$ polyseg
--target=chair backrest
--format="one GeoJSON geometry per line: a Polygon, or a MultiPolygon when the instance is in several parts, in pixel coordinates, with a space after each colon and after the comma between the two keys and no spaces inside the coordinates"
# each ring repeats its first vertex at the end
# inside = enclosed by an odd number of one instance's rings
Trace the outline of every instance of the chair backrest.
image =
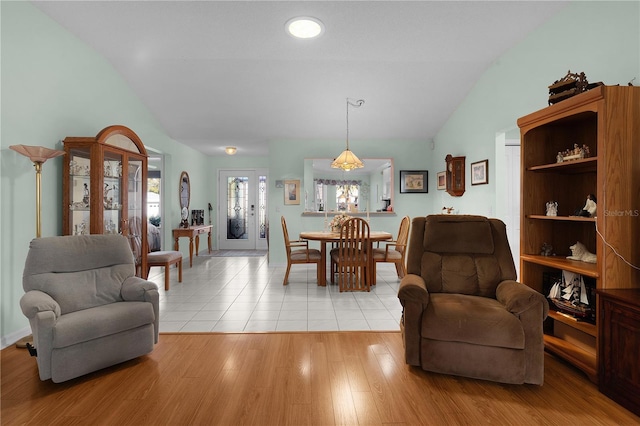
{"type": "Polygon", "coordinates": [[[281,216],[281,221],[285,246],[286,252],[288,257],[290,255],[291,251],[290,241],[287,227],[286,222],[284,216],[281,216]]]}
{"type": "Polygon", "coordinates": [[[406,250],[406,245],[407,247],[410,225],[410,220],[409,216],[405,216],[401,221],[396,242],[396,246],[395,249],[403,254],[406,250]]]}
{"type": "Polygon", "coordinates": [[[489,219],[483,216],[463,215],[432,215],[413,218],[407,258],[407,273],[423,276],[429,292],[458,293],[490,297],[494,298],[497,285],[504,280],[516,280],[516,272],[511,250],[508,243],[505,224],[498,219],[489,219]]]}
{"type": "Polygon", "coordinates": [[[338,253],[341,265],[341,270],[348,272],[341,278],[347,282],[341,281],[341,285],[345,285],[347,288],[356,289],[364,285],[364,269],[367,265],[367,253],[366,249],[369,244],[370,230],[369,225],[364,219],[357,217],[349,219],[342,224],[340,232],[340,239],[338,242],[338,253]]]}
{"type": "Polygon", "coordinates": [[[25,291],[38,290],[47,293],[59,303],[63,314],[115,302],[121,301],[121,287],[125,279],[134,275],[135,269],[133,256],[126,237],[118,235],[87,235],[85,236],[63,236],[40,238],[32,240],[25,264],[23,276],[23,287],[25,291]]]}
{"type": "Polygon", "coordinates": [[[131,249],[137,266],[141,263],[141,257],[143,248],[142,245],[142,234],[141,217],[134,217],[129,220],[128,237],[131,249]]]}
{"type": "Polygon", "coordinates": [[[370,233],[369,224],[364,219],[357,217],[353,217],[344,222],[341,227],[340,233],[339,250],[343,250],[345,255],[352,254],[356,254],[360,255],[364,250],[369,241],[370,233]]]}
{"type": "Polygon", "coordinates": [[[136,265],[140,265],[142,260],[141,258],[143,249],[149,254],[151,251],[147,237],[145,247],[142,247],[143,244],[142,239],[142,220],[139,216],[135,216],[128,220],[129,226],[129,231],[127,237],[128,237],[131,249],[132,250],[136,265]]]}

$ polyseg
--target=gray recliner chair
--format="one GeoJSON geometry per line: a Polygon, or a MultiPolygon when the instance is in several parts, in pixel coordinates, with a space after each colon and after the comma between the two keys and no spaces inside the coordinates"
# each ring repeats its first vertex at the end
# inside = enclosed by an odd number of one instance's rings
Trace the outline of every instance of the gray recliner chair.
{"type": "Polygon", "coordinates": [[[159,296],[156,284],[136,277],[133,255],[126,238],[118,235],[91,235],[87,236],[66,236],[32,239],[26,261],[23,279],[24,294],[20,302],[23,313],[29,320],[33,335],[40,379],[61,382],[150,353],[158,341],[159,311],[159,296]]]}
{"type": "Polygon", "coordinates": [[[401,281],[398,295],[403,307],[401,328],[404,342],[406,363],[429,371],[514,384],[528,383],[542,385],[544,380],[543,320],[547,317],[549,306],[543,295],[516,281],[516,272],[503,221],[468,215],[432,215],[413,218],[407,261],[407,274],[401,281]]]}

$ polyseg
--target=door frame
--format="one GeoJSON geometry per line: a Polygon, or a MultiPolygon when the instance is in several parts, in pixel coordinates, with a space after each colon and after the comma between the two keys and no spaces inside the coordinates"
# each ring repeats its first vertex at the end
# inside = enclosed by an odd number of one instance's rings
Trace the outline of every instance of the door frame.
{"type": "Polygon", "coordinates": [[[222,168],[218,169],[217,204],[217,229],[216,236],[218,249],[230,249],[221,247],[223,232],[226,233],[226,212],[221,208],[223,204],[226,206],[226,201],[222,197],[226,197],[226,185],[223,186],[223,173],[225,177],[231,174],[240,175],[243,173],[253,173],[254,179],[254,193],[251,195],[254,197],[255,213],[253,223],[250,231],[253,237],[253,243],[249,243],[247,248],[237,248],[241,250],[268,250],[268,244],[267,240],[268,232],[268,169],[264,168],[222,168]],[[260,209],[259,204],[259,176],[265,176],[265,217],[267,230],[267,234],[264,239],[259,237],[259,213],[260,209]]]}

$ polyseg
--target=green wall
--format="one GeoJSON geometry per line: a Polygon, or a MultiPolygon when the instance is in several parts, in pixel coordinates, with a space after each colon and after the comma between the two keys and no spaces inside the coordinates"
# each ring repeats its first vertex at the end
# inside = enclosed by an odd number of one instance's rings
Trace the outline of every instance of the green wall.
{"type": "MultiPolygon", "coordinates": [[[[7,147],[14,144],[39,145],[62,150],[61,140],[68,136],[93,136],[108,125],[121,124],[133,129],[147,146],[166,155],[164,176],[168,186],[167,223],[179,223],[178,183],[181,170],[188,170],[192,183],[192,203],[204,205],[209,198],[206,185],[198,184],[210,178],[209,159],[198,152],[175,142],[169,137],[110,64],[86,45],[27,2],[2,2],[0,6],[1,24],[1,118],[0,182],[1,320],[1,342],[3,347],[28,327],[28,322],[20,310],[19,300],[23,293],[22,274],[29,243],[35,236],[35,172],[31,162],[7,147]]],[[[44,163],[42,179],[42,237],[60,235],[62,231],[62,156],[44,163]]],[[[170,241],[169,227],[165,227],[165,241],[170,241]]],[[[187,246],[181,249],[188,255],[187,246]]]]}
{"type": "Polygon", "coordinates": [[[568,70],[585,73],[589,82],[602,82],[608,85],[625,85],[635,77],[634,85],[640,85],[640,1],[611,2],[578,1],[572,3],[492,64],[436,136],[434,156],[438,161],[432,164],[431,170],[444,170],[444,159],[447,154],[466,156],[466,192],[462,197],[454,198],[441,191],[430,196],[435,214],[444,206],[453,206],[461,213],[480,214],[500,217],[504,209],[504,199],[495,197],[506,183],[504,177],[504,150],[496,147],[496,132],[505,131],[509,134],[519,135],[516,123],[517,118],[547,106],[548,85],[565,76],[568,70]],[[471,186],[469,173],[470,163],[489,158],[489,185],[471,186]]]}

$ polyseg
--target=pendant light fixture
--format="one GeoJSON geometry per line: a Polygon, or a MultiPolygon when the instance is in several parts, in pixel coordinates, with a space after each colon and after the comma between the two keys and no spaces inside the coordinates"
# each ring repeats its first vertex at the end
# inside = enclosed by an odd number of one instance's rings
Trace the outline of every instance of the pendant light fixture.
{"type": "Polygon", "coordinates": [[[331,164],[331,168],[338,168],[347,171],[364,167],[363,163],[349,148],[349,106],[358,108],[364,104],[364,100],[358,100],[353,103],[347,97],[346,102],[346,148],[331,164]]]}

